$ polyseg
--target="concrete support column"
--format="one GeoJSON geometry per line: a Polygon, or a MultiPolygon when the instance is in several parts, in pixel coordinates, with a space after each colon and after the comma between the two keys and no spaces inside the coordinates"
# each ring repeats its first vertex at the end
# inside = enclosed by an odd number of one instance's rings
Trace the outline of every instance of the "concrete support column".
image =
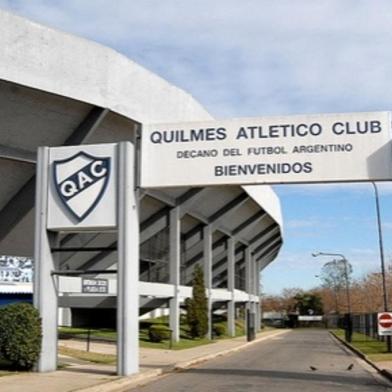
{"type": "Polygon", "coordinates": [[[206,225],[203,230],[203,236],[204,246],[203,250],[204,262],[204,273],[205,285],[207,293],[208,317],[208,327],[207,338],[210,339],[212,338],[212,302],[211,298],[212,292],[212,246],[212,225],[206,225]]]}
{"type": "MultiPolygon", "coordinates": [[[[260,263],[259,261],[255,261],[255,270],[256,268],[255,279],[256,283],[255,288],[255,294],[259,299],[260,297],[260,270],[259,265],[260,267],[260,263]]],[[[261,313],[260,302],[256,302],[256,313],[255,317],[256,321],[256,331],[260,331],[261,319],[261,313]]]]}
{"type": "Polygon", "coordinates": [[[180,249],[181,229],[180,208],[175,206],[170,212],[170,217],[169,228],[170,232],[169,237],[169,272],[170,282],[174,287],[174,296],[170,300],[170,309],[169,324],[172,331],[172,338],[174,342],[178,342],[180,338],[180,311],[179,296],[180,274],[180,266],[181,258],[180,249]]]}
{"type": "MultiPolygon", "coordinates": [[[[252,296],[255,296],[256,294],[256,284],[257,280],[256,273],[256,261],[254,256],[251,256],[251,268],[252,274],[251,287],[251,292],[252,296]]],[[[256,305],[253,298],[251,305],[251,312],[254,313],[256,312],[256,305]]]]}
{"type": "Polygon", "coordinates": [[[117,371],[120,376],[127,376],[139,372],[139,294],[138,290],[139,278],[139,223],[138,200],[135,189],[135,172],[136,154],[134,145],[128,142],[119,143],[118,176],[118,207],[117,211],[118,239],[117,308],[117,371]]]}
{"type": "Polygon", "coordinates": [[[59,308],[58,315],[59,313],[58,323],[60,326],[64,326],[71,327],[72,325],[72,316],[71,309],[69,308],[59,308]]]}
{"type": "Polygon", "coordinates": [[[231,299],[228,303],[227,315],[228,327],[228,332],[229,336],[235,336],[235,291],[234,293],[235,287],[235,241],[233,237],[229,237],[227,245],[228,273],[227,272],[228,278],[228,289],[231,293],[231,299]]]}
{"type": "Polygon", "coordinates": [[[42,346],[37,368],[38,372],[44,372],[55,371],[57,368],[57,328],[58,326],[57,293],[55,281],[55,277],[51,275],[52,271],[57,269],[57,265],[50,248],[55,246],[59,235],[56,233],[47,231],[46,227],[47,221],[47,212],[48,198],[47,194],[49,178],[49,171],[48,167],[49,157],[49,148],[41,146],[38,150],[37,163],[35,221],[35,233],[34,256],[35,264],[33,290],[33,301],[40,314],[42,325],[42,346]]]}
{"type": "Polygon", "coordinates": [[[260,296],[261,291],[259,294],[259,301],[258,308],[259,313],[258,318],[259,318],[258,322],[259,328],[260,330],[262,325],[263,307],[262,300],[260,296]]]}
{"type": "MultiPolygon", "coordinates": [[[[251,250],[248,246],[245,250],[245,290],[248,295],[248,301],[246,302],[245,311],[246,316],[248,314],[247,310],[252,311],[251,305],[252,283],[252,263],[251,250]]],[[[247,316],[245,319],[245,323],[246,327],[248,325],[247,320],[247,316]]]]}
{"type": "Polygon", "coordinates": [[[249,299],[248,303],[250,302],[252,291],[252,276],[253,278],[252,269],[252,261],[251,250],[248,246],[245,250],[245,290],[247,293],[249,297],[249,299]]]}

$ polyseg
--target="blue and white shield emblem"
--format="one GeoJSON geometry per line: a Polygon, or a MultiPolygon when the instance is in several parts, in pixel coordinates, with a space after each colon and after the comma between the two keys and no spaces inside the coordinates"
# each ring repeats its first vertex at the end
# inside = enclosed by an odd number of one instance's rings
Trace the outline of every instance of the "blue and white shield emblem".
{"type": "Polygon", "coordinates": [[[69,158],[62,160],[53,161],[53,168],[54,184],[58,195],[62,203],[71,214],[79,222],[88,216],[94,209],[100,201],[105,192],[109,180],[111,165],[111,158],[95,157],[82,151],[69,158]]]}

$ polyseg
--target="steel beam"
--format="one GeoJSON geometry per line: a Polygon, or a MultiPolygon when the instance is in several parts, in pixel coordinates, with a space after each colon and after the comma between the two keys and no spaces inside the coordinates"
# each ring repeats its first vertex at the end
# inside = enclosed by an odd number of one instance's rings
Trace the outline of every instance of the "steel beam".
{"type": "Polygon", "coordinates": [[[232,235],[236,237],[241,237],[243,231],[246,231],[252,228],[252,227],[258,223],[267,216],[267,213],[263,210],[262,209],[253,215],[245,221],[239,225],[232,231],[232,235]]]}
{"type": "Polygon", "coordinates": [[[182,195],[177,198],[176,202],[180,209],[180,216],[183,217],[187,212],[192,205],[198,201],[202,197],[204,192],[205,192],[206,188],[193,188],[186,192],[182,195]]]}
{"type": "Polygon", "coordinates": [[[253,248],[253,253],[256,257],[257,258],[259,253],[263,251],[266,247],[277,239],[280,239],[281,237],[280,231],[274,235],[270,237],[264,241],[258,246],[254,249],[253,248]]]}
{"type": "Polygon", "coordinates": [[[255,255],[256,261],[258,261],[262,259],[262,258],[274,249],[281,246],[281,240],[282,239],[278,238],[268,247],[260,254],[256,256],[255,255]]]}
{"type": "Polygon", "coordinates": [[[2,145],[0,145],[0,159],[11,160],[13,161],[26,163],[31,164],[36,164],[37,154],[33,152],[26,150],[21,149],[2,145]]]}
{"type": "Polygon", "coordinates": [[[279,229],[279,225],[275,224],[272,224],[265,229],[258,233],[254,236],[252,238],[249,242],[250,245],[253,245],[258,241],[268,234],[269,234],[278,229],[279,229]]]}
{"type": "Polygon", "coordinates": [[[246,202],[249,198],[249,196],[244,192],[234,199],[228,203],[223,207],[217,211],[208,218],[208,222],[216,227],[216,224],[226,216],[232,213],[233,212],[246,202]]]}

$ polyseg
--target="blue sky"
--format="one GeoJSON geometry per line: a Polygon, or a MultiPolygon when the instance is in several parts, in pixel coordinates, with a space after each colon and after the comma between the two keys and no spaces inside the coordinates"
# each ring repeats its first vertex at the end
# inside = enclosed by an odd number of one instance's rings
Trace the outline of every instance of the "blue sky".
{"type": "MultiPolygon", "coordinates": [[[[388,0],[215,0],[182,1],[172,0],[115,0],[0,0],[0,7],[45,24],[110,46],[192,94],[217,118],[253,116],[390,110],[392,99],[390,80],[392,65],[392,2],[388,0]]],[[[314,287],[318,282],[314,276],[328,259],[310,257],[312,251],[341,252],[352,262],[356,277],[379,267],[379,260],[373,192],[369,183],[351,185],[284,186],[274,187],[281,199],[285,226],[285,244],[278,259],[263,272],[264,292],[277,293],[284,287],[314,287]]],[[[392,188],[388,182],[380,186],[386,260],[392,257],[392,188]]]]}
{"type": "MultiPolygon", "coordinates": [[[[373,187],[369,184],[336,185],[281,186],[275,188],[281,200],[285,225],[284,235],[285,244],[277,260],[268,267],[263,274],[264,288],[265,292],[272,293],[279,292],[282,287],[301,287],[307,289],[320,284],[315,276],[319,273],[323,263],[330,261],[333,257],[323,257],[313,258],[310,253],[320,251],[328,253],[343,253],[353,266],[355,278],[361,277],[369,271],[380,271],[380,261],[375,202],[373,187]]],[[[392,194],[389,182],[379,185],[381,211],[382,215],[384,247],[386,262],[391,259],[392,249],[392,194]]]]}

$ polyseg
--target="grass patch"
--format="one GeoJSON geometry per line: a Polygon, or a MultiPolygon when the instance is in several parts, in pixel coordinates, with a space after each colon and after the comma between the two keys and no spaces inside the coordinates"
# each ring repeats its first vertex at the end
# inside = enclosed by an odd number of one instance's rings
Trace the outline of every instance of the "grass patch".
{"type": "MultiPolygon", "coordinates": [[[[165,349],[170,349],[170,341],[167,339],[157,343],[150,341],[148,332],[151,325],[160,324],[167,326],[169,325],[169,321],[168,316],[163,316],[152,319],[141,320],[139,324],[139,339],[140,347],[146,348],[165,349]]],[[[190,335],[189,327],[186,323],[186,318],[182,314],[180,321],[180,342],[173,344],[171,348],[174,350],[186,349],[202,345],[214,343],[218,339],[230,338],[226,335],[219,337],[215,337],[214,340],[202,339],[193,339],[190,335]]],[[[59,327],[59,337],[63,339],[72,338],[87,340],[89,328],[59,327]]],[[[99,340],[111,342],[115,342],[117,337],[116,331],[112,329],[90,329],[90,337],[92,341],[99,340]]],[[[241,318],[236,321],[236,336],[243,336],[245,333],[245,323],[241,318]]],[[[215,316],[213,322],[214,325],[221,324],[226,326],[227,322],[225,316],[215,316]]]]}
{"type": "Polygon", "coordinates": [[[59,364],[58,362],[57,369],[58,370],[62,370],[67,368],[71,365],[64,363],[60,362],[59,364]]]}
{"type": "MultiPolygon", "coordinates": [[[[371,360],[376,362],[381,361],[385,361],[392,360],[392,353],[387,352],[386,342],[379,341],[375,339],[364,334],[354,332],[352,336],[352,340],[351,345],[353,346],[367,356],[371,360]]],[[[344,330],[338,329],[340,330],[332,330],[333,333],[340,338],[343,339],[345,338],[345,334],[344,330]]]]}
{"type": "MultiPolygon", "coordinates": [[[[170,341],[167,339],[162,341],[158,343],[151,342],[149,338],[148,331],[150,326],[154,324],[161,324],[169,327],[169,321],[168,316],[162,316],[157,318],[152,319],[148,319],[140,321],[139,330],[139,337],[140,347],[148,348],[165,349],[169,349],[170,345],[170,341]]],[[[189,332],[189,327],[185,321],[185,317],[181,316],[180,321],[180,341],[176,343],[173,343],[172,348],[173,350],[177,350],[186,349],[202,345],[214,343],[215,342],[207,339],[191,339],[189,332]]]]}
{"type": "Polygon", "coordinates": [[[90,330],[90,335],[91,339],[96,340],[116,341],[117,335],[115,329],[95,329],[83,328],[63,327],[59,327],[59,334],[60,338],[64,339],[69,338],[75,338],[86,339],[90,330]]]}
{"type": "Polygon", "coordinates": [[[392,353],[386,353],[384,354],[374,354],[368,355],[368,357],[371,361],[376,362],[388,361],[392,361],[392,353]]]}
{"type": "Polygon", "coordinates": [[[236,337],[243,336],[244,336],[246,332],[245,327],[245,321],[242,319],[236,319],[235,322],[235,333],[236,337]]]}
{"type": "Polygon", "coordinates": [[[116,361],[116,357],[115,355],[96,353],[79,350],[66,347],[60,346],[58,350],[60,354],[91,362],[95,363],[104,364],[114,364],[116,361]]]}

